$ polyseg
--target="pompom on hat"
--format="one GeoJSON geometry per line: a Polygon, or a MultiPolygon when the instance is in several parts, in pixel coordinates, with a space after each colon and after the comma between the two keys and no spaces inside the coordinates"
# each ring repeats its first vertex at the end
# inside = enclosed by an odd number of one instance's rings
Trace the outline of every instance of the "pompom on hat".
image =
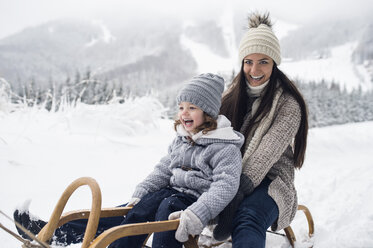
{"type": "Polygon", "coordinates": [[[279,41],[272,29],[272,24],[268,13],[261,15],[257,13],[252,13],[249,18],[249,28],[242,38],[239,45],[239,63],[242,63],[242,60],[248,55],[256,53],[264,54],[272,58],[277,65],[280,65],[281,61],[281,54],[279,41]]]}
{"type": "Polygon", "coordinates": [[[205,73],[194,77],[182,87],[176,99],[178,105],[182,102],[189,102],[195,105],[209,115],[215,119],[217,119],[219,112],[221,104],[221,98],[224,88],[224,79],[220,76],[210,73],[205,73]]]}

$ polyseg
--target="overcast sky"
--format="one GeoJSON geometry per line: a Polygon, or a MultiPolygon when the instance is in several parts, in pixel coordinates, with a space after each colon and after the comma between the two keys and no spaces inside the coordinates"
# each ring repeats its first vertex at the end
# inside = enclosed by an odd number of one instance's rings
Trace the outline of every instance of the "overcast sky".
{"type": "Polygon", "coordinates": [[[291,22],[300,23],[327,17],[356,17],[373,12],[373,0],[260,0],[256,1],[250,0],[136,0],[132,1],[126,0],[0,0],[0,39],[20,31],[26,27],[38,25],[48,21],[68,17],[77,17],[87,19],[104,19],[109,16],[113,17],[118,16],[129,18],[136,16],[142,16],[156,14],[172,15],[184,18],[195,15],[203,15],[207,18],[220,15],[227,5],[234,5],[231,7],[249,11],[258,10],[266,10],[277,17],[291,22]]]}

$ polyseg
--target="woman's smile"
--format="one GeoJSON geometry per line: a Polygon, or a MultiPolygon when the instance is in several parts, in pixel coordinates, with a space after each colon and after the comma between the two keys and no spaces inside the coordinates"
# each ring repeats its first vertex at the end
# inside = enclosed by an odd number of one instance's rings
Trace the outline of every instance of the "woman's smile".
{"type": "Polygon", "coordinates": [[[243,69],[245,76],[246,79],[251,86],[258,86],[268,81],[272,73],[272,69],[274,64],[273,60],[268,56],[263,54],[255,53],[256,54],[251,54],[246,56],[243,61],[243,69]]]}

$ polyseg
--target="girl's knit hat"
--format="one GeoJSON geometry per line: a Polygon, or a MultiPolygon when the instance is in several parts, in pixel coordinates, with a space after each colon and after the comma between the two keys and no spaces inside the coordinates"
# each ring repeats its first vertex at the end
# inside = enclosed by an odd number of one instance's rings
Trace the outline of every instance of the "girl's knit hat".
{"type": "Polygon", "coordinates": [[[277,65],[280,65],[281,61],[281,57],[280,46],[279,41],[275,35],[272,29],[272,24],[269,18],[269,13],[262,15],[255,13],[249,17],[249,29],[242,38],[239,45],[239,63],[242,63],[242,61],[246,56],[251,54],[256,53],[264,54],[272,58],[277,65]]]}
{"type": "Polygon", "coordinates": [[[182,102],[189,102],[197,106],[206,113],[215,119],[217,119],[221,104],[221,98],[224,88],[224,79],[217,75],[210,73],[201,74],[192,78],[190,81],[185,84],[179,93],[176,99],[178,105],[182,102]]]}

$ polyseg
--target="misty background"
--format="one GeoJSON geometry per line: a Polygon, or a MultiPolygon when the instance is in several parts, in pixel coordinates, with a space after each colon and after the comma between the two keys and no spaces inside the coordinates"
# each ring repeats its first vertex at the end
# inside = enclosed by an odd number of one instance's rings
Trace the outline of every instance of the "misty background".
{"type": "Polygon", "coordinates": [[[18,0],[10,1],[0,0],[0,91],[2,99],[30,106],[41,106],[50,111],[57,111],[62,103],[108,104],[113,101],[123,102],[130,97],[155,95],[168,110],[166,118],[175,115],[175,96],[182,83],[198,73],[213,72],[222,75],[229,84],[239,69],[237,58],[238,43],[246,30],[248,13],[255,11],[269,11],[274,22],[274,31],[280,39],[283,61],[280,68],[298,84],[308,103],[311,127],[373,120],[373,18],[370,14],[373,9],[373,2],[361,0],[353,1],[298,1],[294,0],[280,1],[164,1],[121,1],[117,0],[101,1],[76,1],[18,0]]]}
{"type": "MultiPolygon", "coordinates": [[[[89,176],[98,180],[102,191],[104,207],[116,206],[130,199],[135,186],[146,176],[165,153],[175,134],[172,119],[176,110],[175,96],[182,83],[195,75],[205,72],[218,73],[226,79],[227,87],[239,69],[237,58],[238,43],[246,30],[248,13],[254,11],[269,11],[274,22],[273,30],[280,39],[283,60],[279,67],[298,85],[308,104],[310,128],[305,163],[301,171],[296,170],[295,185],[298,192],[299,202],[310,209],[315,221],[315,235],[309,238],[306,220],[299,211],[291,225],[297,237],[296,247],[373,247],[373,201],[371,197],[373,165],[371,156],[373,133],[373,0],[317,0],[309,1],[287,0],[252,1],[234,0],[159,0],[155,1],[101,0],[0,0],[0,170],[0,200],[0,210],[10,215],[18,205],[32,200],[29,211],[46,220],[65,187],[78,177],[89,176]]],[[[65,211],[90,208],[90,193],[83,189],[72,197],[65,211]]],[[[266,246],[276,248],[291,247],[283,236],[267,234],[266,246]]],[[[19,247],[19,241],[4,231],[0,231],[1,247],[19,247]]],[[[0,218],[0,222],[15,231],[15,226],[9,221],[0,218]]],[[[226,243],[220,247],[231,247],[226,243]]],[[[81,247],[77,244],[69,247],[81,247]]]]}

